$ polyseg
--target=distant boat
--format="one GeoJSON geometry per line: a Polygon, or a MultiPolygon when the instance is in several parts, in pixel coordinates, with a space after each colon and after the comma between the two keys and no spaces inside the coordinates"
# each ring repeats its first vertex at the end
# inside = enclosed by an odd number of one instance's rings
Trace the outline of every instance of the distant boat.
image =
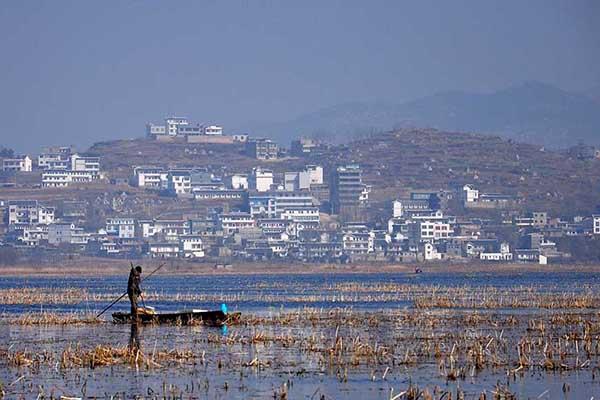
{"type": "MultiPolygon", "coordinates": [[[[224,325],[228,322],[234,321],[239,319],[241,313],[233,313],[227,314],[220,310],[200,310],[196,309],[171,312],[155,312],[152,308],[142,309],[139,315],[140,322],[146,324],[180,324],[184,325],[197,324],[219,327],[224,325]]],[[[114,323],[132,323],[131,313],[121,312],[116,312],[112,314],[114,323]]]]}

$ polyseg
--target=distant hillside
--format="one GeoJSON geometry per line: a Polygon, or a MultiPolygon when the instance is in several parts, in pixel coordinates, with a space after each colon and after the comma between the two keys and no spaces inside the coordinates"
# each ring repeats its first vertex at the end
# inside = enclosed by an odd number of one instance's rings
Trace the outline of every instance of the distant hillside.
{"type": "Polygon", "coordinates": [[[324,165],[326,175],[337,165],[355,162],[363,166],[365,182],[373,186],[372,197],[376,204],[397,197],[411,188],[443,189],[455,184],[473,183],[483,191],[517,195],[524,200],[523,207],[533,210],[548,210],[554,215],[591,214],[600,203],[600,160],[580,161],[558,151],[542,150],[539,145],[524,144],[496,136],[449,132],[427,129],[410,129],[406,128],[390,133],[380,133],[342,145],[332,146],[322,154],[304,159],[294,158],[265,162],[259,162],[244,155],[241,146],[174,143],[167,144],[141,139],[97,143],[89,150],[90,154],[98,155],[111,176],[129,176],[133,165],[192,166],[207,167],[218,175],[237,172],[248,172],[253,166],[262,165],[279,172],[301,170],[307,163],[324,165]]]}
{"type": "Polygon", "coordinates": [[[293,138],[301,135],[332,138],[332,141],[404,127],[430,127],[443,130],[481,132],[555,148],[570,147],[580,141],[590,144],[600,144],[600,120],[599,103],[593,100],[589,95],[570,93],[546,84],[529,82],[522,85],[488,94],[481,94],[462,92],[446,92],[398,105],[383,103],[348,103],[301,116],[291,121],[281,123],[257,125],[249,130],[259,135],[270,136],[286,144],[293,138]]]}

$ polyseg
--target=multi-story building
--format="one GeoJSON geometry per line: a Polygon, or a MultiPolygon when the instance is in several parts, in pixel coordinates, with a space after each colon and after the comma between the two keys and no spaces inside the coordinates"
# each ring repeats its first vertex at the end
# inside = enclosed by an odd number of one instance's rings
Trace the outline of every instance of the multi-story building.
{"type": "Polygon", "coordinates": [[[249,188],[249,184],[248,175],[246,174],[232,174],[234,175],[227,176],[226,179],[226,184],[229,188],[237,190],[243,189],[247,189],[249,188]]]}
{"type": "Polygon", "coordinates": [[[177,117],[169,117],[165,119],[165,131],[166,135],[171,136],[177,136],[178,130],[180,126],[185,126],[189,125],[187,118],[177,117]]]}
{"type": "Polygon", "coordinates": [[[179,219],[155,219],[157,220],[139,221],[139,230],[141,237],[146,238],[155,237],[159,235],[165,238],[170,239],[178,238],[178,237],[191,234],[191,224],[189,220],[179,219]]]}
{"type": "Polygon", "coordinates": [[[330,191],[330,196],[332,213],[341,215],[345,219],[356,219],[360,213],[360,207],[365,204],[365,196],[368,200],[368,191],[365,195],[365,186],[362,182],[362,171],[358,165],[348,165],[338,167],[334,170],[331,178],[330,191]]]}
{"type": "Polygon", "coordinates": [[[58,224],[53,224],[48,227],[48,244],[56,246],[63,244],[68,244],[72,245],[85,246],[88,242],[90,240],[91,234],[84,232],[83,228],[77,227],[72,223],[56,223],[58,224]]]}
{"type": "Polygon", "coordinates": [[[258,192],[265,192],[270,190],[273,183],[273,171],[268,169],[258,168],[253,168],[248,184],[250,189],[254,190],[258,192]]]}
{"type": "Polygon", "coordinates": [[[596,235],[600,235],[600,215],[593,215],[593,234],[596,235]]]}
{"type": "Polygon", "coordinates": [[[393,218],[398,218],[408,216],[415,214],[431,213],[433,211],[428,200],[401,199],[393,200],[392,206],[392,210],[393,218]]]}
{"type": "Polygon", "coordinates": [[[142,187],[154,189],[165,189],[167,186],[168,176],[168,172],[160,167],[156,167],[140,166],[134,168],[134,174],[131,181],[132,185],[139,187],[142,187]]]}
{"type": "Polygon", "coordinates": [[[191,172],[188,170],[170,170],[167,176],[167,190],[171,193],[176,195],[187,194],[191,193],[191,172]]]}
{"type": "Polygon", "coordinates": [[[78,171],[89,172],[98,175],[100,171],[100,161],[99,157],[87,157],[81,156],[77,154],[73,154],[70,158],[71,164],[71,171],[78,171]]]}
{"type": "Polygon", "coordinates": [[[207,135],[215,136],[216,135],[220,136],[223,135],[223,127],[215,125],[212,125],[204,127],[204,134],[207,135]]]}
{"type": "Polygon", "coordinates": [[[7,221],[9,226],[40,224],[46,225],[54,223],[55,218],[55,208],[43,206],[36,200],[14,200],[8,202],[7,213],[7,221]]]}
{"type": "Polygon", "coordinates": [[[323,167],[318,165],[306,165],[305,170],[309,175],[310,186],[317,185],[321,185],[324,183],[323,176],[323,167]]]}
{"type": "Polygon", "coordinates": [[[32,172],[32,161],[29,156],[25,155],[25,156],[16,157],[12,158],[7,158],[3,160],[3,171],[24,172],[32,172]]]}
{"type": "Polygon", "coordinates": [[[306,171],[302,171],[298,172],[284,172],[284,189],[287,191],[294,191],[305,190],[310,189],[311,184],[310,181],[310,173],[306,171]]]}
{"type": "Polygon", "coordinates": [[[146,135],[151,138],[155,139],[158,137],[166,135],[166,126],[164,125],[156,125],[151,123],[147,123],[149,124],[146,124],[146,135]]]}
{"type": "Polygon", "coordinates": [[[115,217],[113,218],[107,218],[106,223],[105,229],[107,234],[112,236],[116,236],[120,238],[135,238],[135,231],[136,221],[134,218],[124,217],[115,217]]]}
{"type": "Polygon", "coordinates": [[[72,184],[87,183],[93,182],[94,180],[98,179],[98,175],[96,173],[89,171],[56,170],[46,170],[42,175],[42,186],[47,187],[66,187],[72,184]]]}
{"type": "Polygon", "coordinates": [[[374,251],[374,235],[368,227],[361,223],[347,223],[342,228],[342,248],[344,253],[352,258],[364,256],[374,251]]]}
{"type": "Polygon", "coordinates": [[[73,153],[73,148],[69,146],[64,146],[62,147],[53,147],[45,148],[43,152],[38,156],[38,167],[41,169],[60,169],[61,166],[64,165],[64,169],[68,169],[70,162],[70,158],[73,153]]]}
{"type": "Polygon", "coordinates": [[[201,258],[205,255],[203,247],[202,237],[199,235],[185,235],[179,237],[179,244],[180,256],[184,258],[201,258]]]}
{"type": "Polygon", "coordinates": [[[277,159],[278,155],[278,147],[277,143],[269,139],[261,138],[254,138],[256,139],[251,139],[246,142],[246,151],[249,156],[261,160],[268,160],[277,159]]]}
{"type": "Polygon", "coordinates": [[[308,138],[303,137],[299,139],[291,141],[291,151],[292,155],[299,157],[305,156],[311,154],[314,150],[318,148],[320,144],[316,139],[308,138]]]}
{"type": "Polygon", "coordinates": [[[475,189],[472,185],[464,185],[462,194],[463,196],[463,201],[465,204],[468,203],[474,203],[478,201],[479,199],[479,190],[475,189]]]}
{"type": "Polygon", "coordinates": [[[281,218],[281,214],[287,209],[310,208],[314,208],[314,199],[309,192],[297,192],[271,191],[263,194],[249,194],[247,208],[252,216],[263,218],[281,218]]]}
{"type": "Polygon", "coordinates": [[[217,225],[218,229],[222,230],[225,235],[230,235],[246,228],[252,228],[256,226],[256,222],[253,216],[249,213],[237,212],[231,213],[224,213],[219,215],[218,218],[217,225]]]}
{"type": "Polygon", "coordinates": [[[415,242],[427,242],[436,241],[442,239],[447,239],[453,236],[454,231],[453,227],[455,222],[454,218],[444,216],[441,211],[438,211],[429,215],[414,215],[411,219],[412,224],[409,224],[409,234],[411,239],[415,242]]]}

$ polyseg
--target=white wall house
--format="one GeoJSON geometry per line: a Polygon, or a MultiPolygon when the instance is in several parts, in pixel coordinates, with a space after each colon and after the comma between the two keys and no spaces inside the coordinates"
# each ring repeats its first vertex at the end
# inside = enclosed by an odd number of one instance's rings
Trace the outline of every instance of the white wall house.
{"type": "Polygon", "coordinates": [[[593,215],[593,234],[596,235],[600,235],[600,215],[593,215]]]}
{"type": "Polygon", "coordinates": [[[212,125],[204,127],[204,134],[207,135],[223,135],[223,127],[215,125],[212,125]]]}
{"type": "Polygon", "coordinates": [[[88,183],[93,181],[99,177],[95,172],[83,171],[59,170],[46,170],[42,175],[42,186],[47,187],[66,187],[72,184],[83,183],[88,183]]]}
{"type": "Polygon", "coordinates": [[[453,222],[447,217],[445,217],[441,211],[438,211],[429,215],[418,215],[412,216],[412,223],[410,226],[412,230],[412,238],[418,241],[431,241],[443,239],[446,239],[452,236],[454,232],[453,227],[453,222]]]}
{"type": "Polygon", "coordinates": [[[302,171],[298,172],[284,172],[284,189],[287,191],[294,191],[305,190],[310,188],[311,182],[310,173],[307,171],[302,171]]]}
{"type": "Polygon", "coordinates": [[[41,205],[35,200],[15,200],[8,202],[8,225],[31,224],[41,224],[45,225],[52,224],[55,219],[55,207],[46,207],[41,205]]]}
{"type": "Polygon", "coordinates": [[[84,157],[77,154],[73,154],[70,158],[71,164],[71,168],[69,168],[73,171],[81,171],[88,172],[96,174],[99,174],[100,170],[100,161],[99,157],[84,157]]]}
{"type": "Polygon", "coordinates": [[[166,135],[166,129],[165,125],[156,125],[151,123],[147,123],[149,124],[146,124],[146,134],[148,137],[155,138],[158,136],[166,135]]]}
{"type": "Polygon", "coordinates": [[[167,188],[168,172],[159,167],[147,167],[142,166],[134,168],[134,175],[131,182],[134,186],[155,189],[162,189],[167,188]]]}
{"type": "Polygon", "coordinates": [[[242,189],[248,189],[249,185],[248,179],[248,175],[244,174],[235,174],[228,177],[227,177],[226,181],[228,185],[231,189],[239,190],[242,189]]]}
{"type": "Polygon", "coordinates": [[[237,213],[220,214],[218,220],[218,228],[224,232],[224,234],[229,235],[233,233],[237,232],[241,229],[256,227],[256,222],[252,215],[248,213],[236,212],[237,213]]]}
{"type": "Polygon", "coordinates": [[[510,251],[509,243],[501,243],[500,247],[499,252],[481,252],[479,255],[481,260],[486,261],[513,261],[513,255],[510,251]]]}
{"type": "Polygon", "coordinates": [[[135,228],[136,222],[134,218],[128,218],[116,217],[114,218],[107,218],[105,228],[108,235],[117,236],[120,238],[135,238],[135,228]]]}
{"type": "Polygon", "coordinates": [[[68,169],[68,166],[70,162],[70,157],[73,152],[73,148],[69,146],[64,146],[62,147],[53,147],[45,148],[43,152],[38,156],[38,167],[41,169],[57,169],[64,164],[64,169],[68,169]]]}
{"type": "Polygon", "coordinates": [[[323,167],[318,165],[307,165],[305,169],[306,172],[308,172],[310,181],[310,185],[319,185],[323,184],[323,167]]]}
{"type": "Polygon", "coordinates": [[[32,172],[32,161],[30,157],[26,155],[26,156],[17,157],[13,158],[8,158],[3,160],[3,171],[24,172],[32,172]]]}
{"type": "Polygon", "coordinates": [[[479,200],[479,190],[478,190],[474,188],[470,185],[465,185],[463,188],[463,201],[467,203],[471,203],[476,202],[479,200]]]}
{"type": "Polygon", "coordinates": [[[191,193],[191,176],[190,171],[177,170],[169,171],[167,178],[167,187],[168,191],[176,195],[185,194],[191,193]]]}
{"type": "Polygon", "coordinates": [[[187,258],[202,258],[205,254],[203,248],[202,240],[201,236],[197,235],[187,235],[185,236],[181,236],[179,242],[179,246],[180,252],[182,257],[187,258]]]}
{"type": "Polygon", "coordinates": [[[165,126],[166,134],[170,136],[176,136],[178,132],[178,127],[180,126],[184,126],[189,125],[187,118],[177,117],[169,117],[165,119],[165,126]]]}
{"type": "Polygon", "coordinates": [[[250,178],[249,185],[250,189],[256,190],[258,192],[265,192],[270,190],[273,183],[273,170],[263,169],[259,167],[253,169],[250,178]]]}
{"type": "Polygon", "coordinates": [[[48,244],[56,246],[62,244],[83,245],[87,244],[91,236],[89,233],[85,233],[82,228],[77,227],[73,224],[57,223],[59,224],[53,224],[48,227],[48,244]]]}

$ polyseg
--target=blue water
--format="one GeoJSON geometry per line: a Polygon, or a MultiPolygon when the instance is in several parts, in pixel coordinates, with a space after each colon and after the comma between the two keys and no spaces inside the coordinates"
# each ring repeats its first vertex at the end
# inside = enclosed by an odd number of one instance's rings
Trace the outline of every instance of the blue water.
{"type": "MultiPolygon", "coordinates": [[[[351,301],[338,300],[334,303],[327,301],[301,300],[314,295],[336,295],[333,285],[358,283],[367,284],[410,284],[449,287],[493,287],[501,289],[518,286],[533,287],[547,293],[574,292],[600,288],[600,274],[589,272],[499,272],[458,273],[392,274],[388,273],[350,274],[289,274],[225,275],[214,276],[196,275],[156,275],[141,284],[144,292],[164,294],[168,297],[177,294],[208,294],[214,301],[189,304],[185,302],[169,301],[147,302],[159,310],[169,311],[186,308],[220,309],[221,303],[220,298],[243,293],[246,300],[226,303],[230,311],[257,311],[283,308],[287,309],[307,306],[321,308],[350,306],[356,309],[378,309],[411,307],[413,302],[403,299],[381,302],[361,299],[370,293],[361,293],[360,297],[351,301]],[[260,299],[268,296],[267,302],[260,299]]],[[[92,294],[112,293],[116,295],[125,291],[128,276],[86,276],[82,277],[29,277],[25,278],[9,277],[0,279],[0,289],[11,288],[81,288],[92,294]]],[[[0,305],[0,313],[7,314],[35,311],[99,311],[110,301],[94,302],[87,301],[78,304],[34,305],[0,305]]],[[[110,311],[124,311],[129,308],[126,297],[110,311]]]]}

